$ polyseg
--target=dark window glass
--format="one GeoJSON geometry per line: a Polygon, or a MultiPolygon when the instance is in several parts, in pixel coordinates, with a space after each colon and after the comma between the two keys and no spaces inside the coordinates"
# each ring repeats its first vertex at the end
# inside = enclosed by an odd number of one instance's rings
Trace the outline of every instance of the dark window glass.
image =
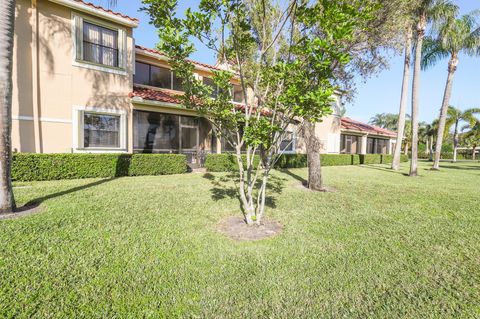
{"type": "Polygon", "coordinates": [[[291,132],[286,132],[280,144],[280,151],[285,152],[290,152],[294,151],[294,134],[291,132]]]}
{"type": "Polygon", "coordinates": [[[203,84],[208,86],[212,88],[212,92],[211,97],[215,98],[217,95],[217,87],[213,79],[205,77],[203,77],[203,84]]]}
{"type": "Polygon", "coordinates": [[[182,82],[181,77],[180,79],[174,71],[173,76],[173,90],[182,91],[183,91],[182,82]]]}
{"type": "Polygon", "coordinates": [[[91,62],[114,67],[118,67],[118,31],[113,30],[96,25],[84,21],[83,26],[83,60],[91,62]]]}
{"type": "Polygon", "coordinates": [[[367,153],[370,154],[374,154],[375,152],[375,139],[373,138],[367,138],[367,153]]]}
{"type": "Polygon", "coordinates": [[[120,116],[89,113],[84,113],[84,147],[101,147],[116,148],[120,147],[119,142],[120,120],[120,116]]]}
{"type": "Polygon", "coordinates": [[[244,103],[244,96],[242,88],[240,85],[233,85],[233,101],[236,102],[240,103],[244,103]]]}
{"type": "Polygon", "coordinates": [[[187,150],[192,150],[197,149],[199,140],[199,122],[197,118],[166,114],[156,112],[138,111],[134,111],[134,150],[137,152],[151,153],[172,152],[179,152],[180,149],[187,150]]]}
{"type": "Polygon", "coordinates": [[[135,62],[135,73],[133,78],[135,83],[137,84],[148,85],[150,84],[150,66],[147,64],[139,62],[135,62]]]}
{"type": "Polygon", "coordinates": [[[171,89],[171,70],[166,68],[162,68],[155,66],[151,65],[150,68],[150,85],[153,86],[161,88],[171,89]]]}

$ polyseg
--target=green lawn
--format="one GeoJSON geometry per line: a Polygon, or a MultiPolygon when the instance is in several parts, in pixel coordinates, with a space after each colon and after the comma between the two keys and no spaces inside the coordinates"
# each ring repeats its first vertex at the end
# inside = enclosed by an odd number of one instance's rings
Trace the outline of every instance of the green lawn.
{"type": "Polygon", "coordinates": [[[390,171],[384,166],[325,167],[324,173],[327,184],[337,189],[336,193],[314,193],[298,188],[298,178],[307,176],[304,168],[274,173],[274,192],[269,200],[267,216],[279,220],[284,226],[283,233],[273,238],[256,242],[234,242],[215,230],[217,222],[224,217],[240,213],[232,182],[223,174],[197,174],[151,177],[129,177],[106,180],[95,179],[15,184],[18,203],[42,202],[43,210],[35,215],[0,222],[0,317],[37,318],[151,317],[252,318],[353,318],[397,318],[480,317],[480,163],[445,163],[439,172],[428,171],[426,162],[421,164],[420,177],[412,178],[390,171]]]}

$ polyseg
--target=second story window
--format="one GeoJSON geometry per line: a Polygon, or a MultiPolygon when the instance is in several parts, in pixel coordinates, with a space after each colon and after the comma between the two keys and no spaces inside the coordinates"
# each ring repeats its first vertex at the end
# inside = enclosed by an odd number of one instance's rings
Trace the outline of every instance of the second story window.
{"type": "Polygon", "coordinates": [[[129,57],[127,53],[129,35],[126,29],[111,22],[75,13],[72,14],[73,22],[73,65],[79,67],[121,75],[127,75],[129,57]]]}
{"type": "Polygon", "coordinates": [[[88,22],[84,22],[83,27],[83,57],[85,61],[113,67],[118,67],[118,56],[119,52],[118,47],[118,31],[109,29],[104,27],[92,24],[88,22]]]}
{"type": "Polygon", "coordinates": [[[134,78],[134,83],[137,84],[153,86],[155,87],[169,89],[179,90],[179,86],[174,84],[172,85],[172,78],[176,78],[172,74],[171,70],[167,68],[164,68],[136,61],[136,64],[134,78]]]}
{"type": "Polygon", "coordinates": [[[246,102],[244,100],[244,93],[242,87],[239,85],[233,85],[233,101],[235,102],[242,103],[246,102]]]}

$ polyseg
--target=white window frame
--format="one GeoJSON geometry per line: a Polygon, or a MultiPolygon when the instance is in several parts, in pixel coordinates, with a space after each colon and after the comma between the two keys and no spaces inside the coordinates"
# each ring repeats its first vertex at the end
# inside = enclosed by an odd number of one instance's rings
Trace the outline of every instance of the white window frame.
{"type": "Polygon", "coordinates": [[[128,153],[127,144],[127,110],[120,110],[86,106],[74,106],[72,117],[73,139],[72,143],[73,147],[73,152],[78,153],[128,153]],[[106,147],[84,147],[84,113],[93,113],[101,115],[105,115],[120,116],[119,141],[121,146],[112,148],[106,147]]]}
{"type": "Polygon", "coordinates": [[[73,44],[72,48],[72,65],[78,67],[110,73],[120,75],[127,75],[127,30],[114,24],[88,16],[86,16],[72,11],[72,40],[73,44]],[[100,64],[96,64],[88,61],[83,60],[83,23],[84,21],[95,25],[117,31],[118,35],[117,39],[118,43],[117,45],[118,49],[118,67],[109,66],[100,64]]]}

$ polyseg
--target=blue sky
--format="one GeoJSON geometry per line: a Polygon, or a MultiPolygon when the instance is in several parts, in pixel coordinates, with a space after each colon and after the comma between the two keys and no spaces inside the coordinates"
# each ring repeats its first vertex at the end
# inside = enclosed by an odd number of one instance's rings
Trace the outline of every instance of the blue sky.
{"type": "MultiPolygon", "coordinates": [[[[397,113],[398,111],[403,68],[403,56],[393,56],[390,61],[390,68],[371,78],[367,79],[365,83],[359,79],[357,89],[357,94],[352,102],[347,105],[347,116],[362,121],[368,121],[375,113],[397,113]]],[[[460,56],[460,62],[455,76],[451,104],[461,109],[465,109],[473,107],[480,107],[480,58],[472,58],[465,56],[460,56]]],[[[421,85],[420,112],[421,120],[429,122],[438,117],[439,109],[441,105],[447,72],[447,60],[442,60],[434,67],[426,71],[422,72],[421,85]]],[[[118,0],[115,10],[140,19],[140,25],[133,33],[138,44],[148,47],[154,47],[158,40],[155,28],[149,24],[149,17],[143,12],[138,12],[142,5],[140,0],[118,0]]],[[[215,57],[207,49],[197,46],[198,51],[191,58],[206,63],[215,64],[215,57]]],[[[463,14],[475,9],[480,9],[480,0],[454,0],[460,8],[463,14]]],[[[198,0],[179,0],[181,13],[189,6],[196,7],[198,0]]],[[[94,0],[95,4],[106,5],[107,0],[94,0]]]]}

